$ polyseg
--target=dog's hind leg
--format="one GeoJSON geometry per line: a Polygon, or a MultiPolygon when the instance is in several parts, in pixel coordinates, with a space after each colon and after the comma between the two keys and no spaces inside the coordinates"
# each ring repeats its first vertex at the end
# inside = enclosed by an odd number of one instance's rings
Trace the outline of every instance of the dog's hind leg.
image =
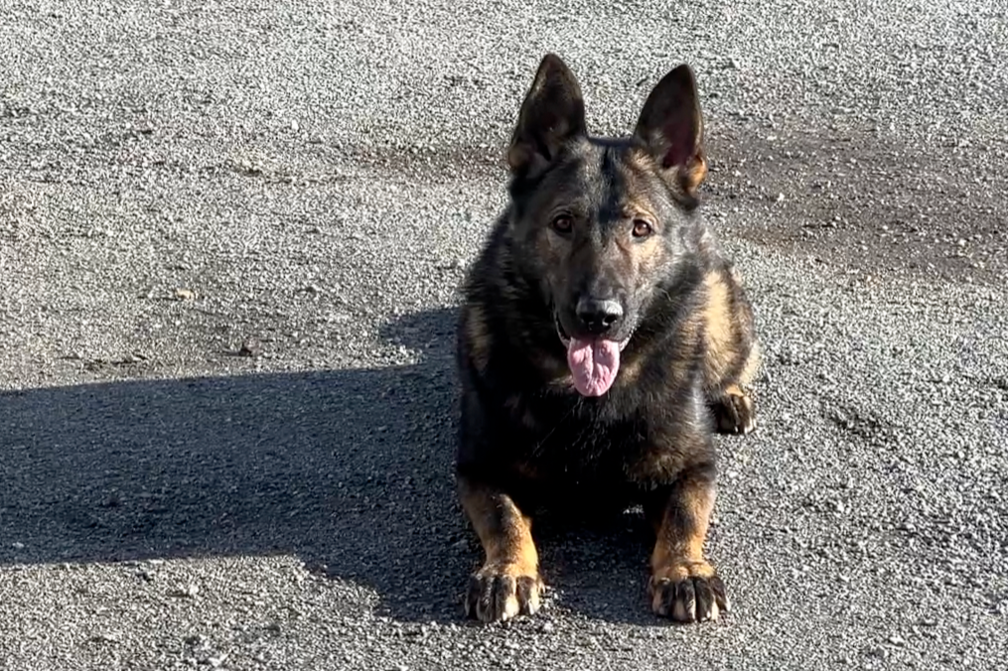
{"type": "Polygon", "coordinates": [[[760,353],[758,345],[754,344],[744,369],[737,381],[724,387],[721,392],[710,400],[710,406],[714,416],[717,430],[721,433],[746,435],[756,429],[756,419],[755,402],[752,381],[758,369],[760,361],[760,353]]]}
{"type": "Polygon", "coordinates": [[[701,326],[704,342],[704,382],[710,408],[713,414],[716,428],[721,433],[747,434],[756,429],[756,414],[752,385],[761,364],[760,348],[756,337],[754,314],[738,275],[727,263],[710,271],[705,278],[704,283],[706,293],[701,326]]]}

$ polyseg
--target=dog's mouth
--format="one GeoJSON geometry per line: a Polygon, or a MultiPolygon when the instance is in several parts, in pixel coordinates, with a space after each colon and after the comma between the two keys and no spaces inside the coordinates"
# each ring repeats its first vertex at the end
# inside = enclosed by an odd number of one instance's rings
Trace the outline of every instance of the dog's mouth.
{"type": "Polygon", "coordinates": [[[569,336],[563,326],[558,315],[554,313],[557,335],[567,351],[567,359],[576,390],[584,396],[601,396],[609,390],[614,382],[620,366],[620,356],[632,337],[633,331],[620,341],[598,337],[579,338],[569,336]]]}
{"type": "MultiPolygon", "coordinates": [[[[555,320],[555,326],[557,334],[565,349],[569,347],[571,342],[571,338],[567,333],[562,324],[558,315],[554,314],[555,320]]],[[[633,331],[625,337],[625,338],[619,341],[613,341],[618,343],[621,352],[627,345],[633,335],[633,331]]]]}
{"type": "Polygon", "coordinates": [[[554,321],[557,334],[565,348],[569,347],[570,343],[570,338],[567,334],[561,322],[558,314],[554,311],[554,321]]]}

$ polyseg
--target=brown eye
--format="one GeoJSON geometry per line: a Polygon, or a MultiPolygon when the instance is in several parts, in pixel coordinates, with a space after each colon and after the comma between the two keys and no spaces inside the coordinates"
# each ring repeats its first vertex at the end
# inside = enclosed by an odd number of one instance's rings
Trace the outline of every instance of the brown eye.
{"type": "Polygon", "coordinates": [[[633,226],[632,233],[635,238],[644,238],[649,236],[653,233],[653,229],[650,223],[642,219],[635,219],[633,222],[633,226]]]}
{"type": "Polygon", "coordinates": [[[552,220],[551,225],[554,230],[559,233],[564,234],[570,233],[573,227],[573,219],[568,215],[559,215],[552,220]]]}

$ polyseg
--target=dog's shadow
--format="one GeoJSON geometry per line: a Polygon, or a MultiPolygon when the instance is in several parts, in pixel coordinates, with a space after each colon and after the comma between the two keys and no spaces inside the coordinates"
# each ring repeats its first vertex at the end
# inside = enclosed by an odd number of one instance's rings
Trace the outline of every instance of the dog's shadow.
{"type": "MultiPolygon", "coordinates": [[[[381,336],[421,353],[421,364],[390,368],[171,380],[118,382],[0,393],[0,463],[4,485],[0,495],[0,564],[31,562],[93,562],[193,556],[293,554],[332,579],[357,582],[377,592],[383,613],[404,621],[462,622],[461,598],[468,576],[481,559],[481,550],[457,503],[452,469],[457,418],[453,349],[455,310],[440,310],[409,315],[386,324],[381,336]]],[[[639,517],[627,514],[595,529],[573,529],[546,521],[536,532],[545,573],[557,607],[608,620],[650,623],[645,596],[646,535],[639,517]]]]}

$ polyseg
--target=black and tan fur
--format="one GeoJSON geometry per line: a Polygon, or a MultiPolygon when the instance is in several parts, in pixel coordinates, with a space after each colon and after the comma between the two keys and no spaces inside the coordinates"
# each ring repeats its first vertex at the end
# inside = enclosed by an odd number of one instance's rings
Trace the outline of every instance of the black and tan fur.
{"type": "Polygon", "coordinates": [[[710,620],[729,607],[724,585],[702,551],[717,487],[713,432],[747,433],[756,427],[750,386],[759,363],[752,311],[737,275],[697,215],[697,189],[707,173],[702,120],[693,74],[685,64],[671,71],[649,94],[632,137],[612,139],[588,137],[581,91],[573,74],[557,56],[544,57],[521,109],[508,154],[511,199],[468,276],[459,324],[457,354],[462,390],[457,470],[460,500],[484,548],[485,564],[470,579],[465,610],[484,622],[536,612],[543,586],[530,516],[542,506],[557,505],[590,516],[602,505],[642,504],[655,532],[650,589],[654,612],[681,621],[710,620]],[[615,382],[602,397],[581,396],[573,387],[561,335],[584,326],[579,300],[602,294],[619,302],[623,315],[611,326],[614,339],[629,337],[615,382]]]}

